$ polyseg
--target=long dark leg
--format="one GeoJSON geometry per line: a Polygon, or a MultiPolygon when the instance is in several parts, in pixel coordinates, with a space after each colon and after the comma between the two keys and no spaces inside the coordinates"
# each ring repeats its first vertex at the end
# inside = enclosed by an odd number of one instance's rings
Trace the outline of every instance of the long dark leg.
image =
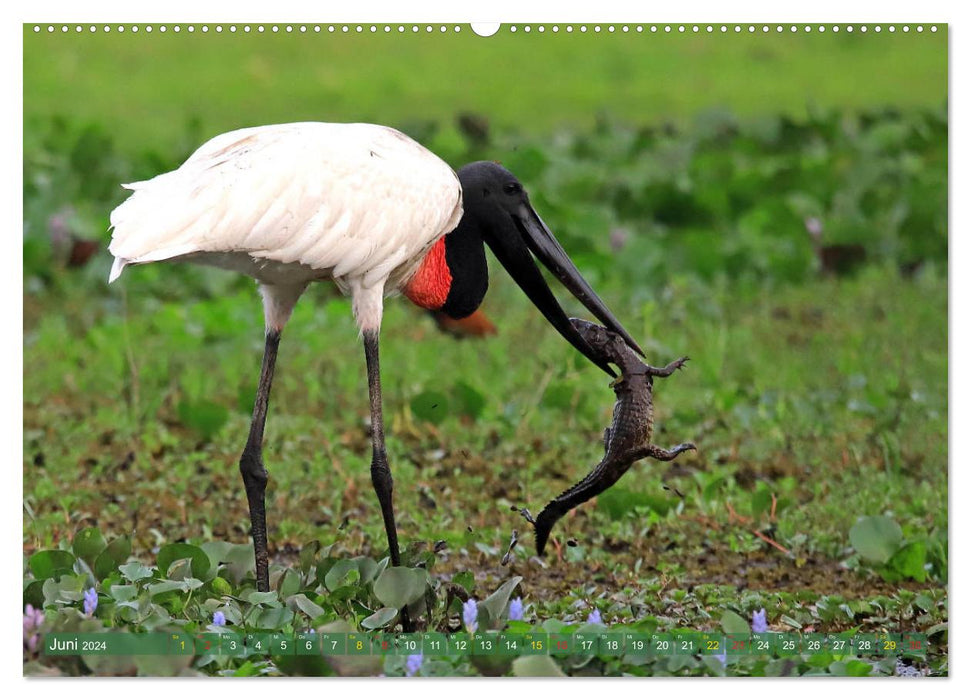
{"type": "Polygon", "coordinates": [[[268,330],[266,334],[265,348],[260,377],[248,439],[240,460],[240,469],[246,490],[251,520],[251,530],[254,546],[258,591],[269,591],[267,537],[265,507],[265,489],[268,479],[268,474],[263,464],[262,457],[263,435],[271,386],[280,338],[280,331],[268,330]]]}
{"type": "Polygon", "coordinates": [[[393,566],[400,566],[400,556],[392,501],[393,481],[386,454],[383,423],[379,357],[378,331],[365,331],[363,334],[367,367],[369,389],[372,437],[372,452],[371,477],[381,508],[389,546],[391,562],[393,566]]]}
{"type": "MultiPolygon", "coordinates": [[[[392,566],[400,566],[401,562],[393,506],[393,479],[387,459],[384,437],[379,357],[379,340],[378,331],[363,332],[368,377],[372,435],[372,454],[371,473],[372,483],[378,497],[384,521],[392,566]]],[[[410,632],[414,629],[405,606],[400,610],[402,627],[405,632],[410,632]]]]}

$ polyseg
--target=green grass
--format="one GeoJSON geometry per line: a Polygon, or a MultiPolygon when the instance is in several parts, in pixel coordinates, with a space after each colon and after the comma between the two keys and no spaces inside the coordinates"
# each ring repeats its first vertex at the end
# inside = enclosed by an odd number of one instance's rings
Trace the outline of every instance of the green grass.
{"type": "MultiPolygon", "coordinates": [[[[946,362],[946,287],[929,275],[913,281],[874,271],[857,281],[823,281],[773,295],[696,291],[688,284],[670,286],[671,302],[618,310],[657,363],[687,352],[693,357],[688,370],[657,386],[662,442],[698,441],[700,454],[680,461],[703,473],[733,474],[749,491],[757,481],[780,482],[799,496],[782,532],[795,537],[803,523],[814,523],[810,544],[837,558],[855,516],[890,511],[902,518],[918,504],[929,527],[946,528],[946,362]],[[919,344],[893,342],[896,337],[922,338],[919,344]]],[[[109,308],[92,318],[70,297],[47,309],[25,336],[29,359],[25,375],[26,456],[37,464],[31,489],[37,500],[24,537],[31,548],[50,547],[71,533],[85,512],[118,519],[114,531],[139,530],[135,545],[152,546],[150,528],[165,525],[166,539],[195,538],[208,527],[218,536],[244,535],[246,515],[236,470],[258,368],[262,326],[257,295],[250,290],[210,301],[159,303],[128,290],[126,310],[109,308]],[[179,425],[178,402],[204,398],[233,409],[229,420],[208,445],[179,425]],[[117,479],[137,502],[121,507],[108,501],[117,479]],[[218,523],[204,503],[225,503],[218,523]]],[[[533,507],[597,461],[597,433],[609,422],[612,394],[593,368],[585,367],[502,279],[486,307],[501,324],[498,339],[460,342],[440,335],[402,302],[388,304],[382,357],[392,460],[399,482],[398,504],[406,537],[430,539],[492,524],[493,546],[520,523],[516,514],[502,512],[503,502],[533,507]],[[461,381],[479,391],[485,405],[474,420],[443,412],[436,426],[416,421],[410,402],[428,388],[448,394],[461,381]],[[424,485],[445,500],[429,513],[418,504],[417,487],[424,485]],[[479,496],[490,487],[503,492],[497,502],[479,496]],[[520,356],[511,349],[527,345],[532,351],[520,356]]],[[[280,547],[321,536],[318,519],[338,525],[342,514],[362,509],[346,537],[370,535],[381,548],[380,523],[368,481],[367,396],[362,354],[345,300],[323,296],[323,288],[300,303],[283,341],[268,430],[266,460],[272,476],[270,500],[279,504],[273,540],[280,547]]],[[[671,467],[643,465],[641,479],[626,478],[619,487],[661,494],[659,477],[671,467]]],[[[592,533],[609,524],[592,507],[592,533]]],[[[690,494],[694,477],[670,482],[690,494]]]]}
{"type": "MultiPolygon", "coordinates": [[[[388,305],[383,356],[389,455],[396,479],[400,534],[406,544],[444,540],[449,548],[433,562],[437,578],[474,571],[473,595],[482,596],[515,572],[525,577],[520,589],[539,620],[564,617],[573,601],[600,602],[615,622],[625,618],[624,596],[636,593],[655,616],[666,608],[648,593],[656,580],[678,589],[717,584],[714,610],[731,606],[733,585],[749,590],[775,621],[800,610],[799,598],[771,591],[802,591],[864,603],[896,591],[938,591],[946,576],[947,502],[945,284],[931,271],[911,281],[877,268],[853,280],[824,280],[772,294],[698,288],[686,280],[664,289],[657,303],[631,308],[611,288],[605,292],[659,363],[686,352],[693,357],[687,371],[657,385],[660,445],[694,440],[700,452],[671,465],[642,463],[605,495],[556,527],[555,537],[579,542],[543,567],[529,558],[530,538],[525,537],[511,566],[499,565],[512,531],[527,528],[512,506],[538,508],[597,462],[599,430],[608,423],[612,396],[603,379],[576,359],[503,280],[486,305],[502,325],[498,339],[460,342],[441,336],[402,303],[388,305]],[[848,532],[858,516],[888,514],[900,524],[907,541],[926,542],[932,584],[889,584],[850,547],[848,532]],[[430,387],[447,395],[460,381],[470,384],[486,402],[475,420],[448,415],[435,425],[415,420],[412,402],[430,387]],[[778,497],[775,520],[755,504],[760,490],[778,497]],[[787,557],[751,535],[759,527],[792,553],[787,557]],[[752,522],[743,525],[729,516],[729,506],[752,522]]],[[[49,306],[26,337],[25,450],[30,475],[24,538],[27,552],[56,546],[83,525],[96,524],[108,534],[129,534],[140,559],[161,542],[223,540],[247,543],[247,513],[236,466],[248,420],[241,405],[208,443],[179,424],[178,403],[202,397],[231,408],[252,391],[258,364],[261,320],[253,291],[205,301],[161,303],[136,293],[138,270],[127,281],[127,307],[90,315],[75,298],[49,306]]],[[[379,511],[369,483],[364,371],[347,303],[316,292],[299,305],[282,346],[265,447],[271,477],[268,500],[274,561],[291,566],[305,541],[336,542],[333,556],[380,555],[385,548],[379,511]]],[[[882,625],[875,610],[830,622],[824,629],[926,630],[941,616],[882,625]]],[[[705,629],[704,617],[688,616],[705,629]]]]}
{"type": "MultiPolygon", "coordinates": [[[[946,525],[945,493],[946,329],[939,323],[946,305],[946,287],[930,276],[913,282],[875,272],[851,282],[824,281],[773,295],[693,294],[689,284],[670,288],[677,301],[619,310],[658,363],[685,352],[693,355],[689,370],[656,387],[664,439],[669,442],[698,440],[701,456],[684,461],[703,471],[754,471],[758,480],[796,477],[806,514],[791,521],[794,535],[800,521],[818,524],[813,537],[839,542],[858,514],[909,510],[912,499],[935,499],[926,505],[935,528],[946,525]],[[894,337],[922,338],[921,344],[894,344],[894,337]]],[[[120,530],[130,530],[132,511],[104,503],[109,482],[128,471],[157,476],[130,484],[165,520],[174,504],[187,509],[169,539],[194,536],[206,521],[222,536],[244,532],[244,505],[238,494],[236,464],[250,409],[237,395],[252,391],[258,368],[262,326],[256,294],[247,290],[220,300],[160,303],[127,291],[128,311],[108,309],[88,321],[74,298],[47,309],[25,338],[32,357],[25,378],[25,422],[48,430],[27,430],[28,457],[42,464],[31,487],[42,498],[57,495],[63,507],[39,503],[25,535],[33,548],[53,546],[77,524],[72,514],[118,512],[120,530]],[[202,397],[234,409],[228,424],[206,445],[178,425],[177,403],[202,397]],[[217,524],[203,504],[213,479],[230,515],[217,524]],[[117,470],[130,451],[135,460],[117,470]]],[[[402,302],[388,304],[383,355],[391,454],[400,480],[399,507],[413,537],[431,539],[445,527],[480,526],[497,518],[496,503],[478,498],[482,488],[500,476],[502,463],[521,464],[507,486],[506,502],[535,506],[544,497],[597,460],[597,431],[609,422],[612,395],[593,369],[583,365],[502,280],[486,307],[501,323],[499,339],[459,342],[440,335],[402,302]],[[486,402],[475,420],[444,414],[436,426],[415,422],[409,402],[427,387],[447,393],[460,381],[472,385],[486,402]],[[420,519],[415,483],[448,492],[448,502],[420,519]],[[447,477],[464,449],[474,453],[464,471],[447,477]],[[529,354],[514,358],[508,348],[523,346],[537,338],[529,354]],[[559,478],[549,476],[549,462],[558,463],[559,478]]],[[[352,529],[377,535],[380,531],[366,470],[368,443],[364,429],[367,389],[354,325],[344,299],[322,297],[322,289],[300,303],[283,342],[266,447],[272,496],[287,503],[275,520],[294,545],[321,533],[311,520],[330,508],[335,519],[351,505],[339,486],[344,478],[356,486],[352,504],[369,512],[352,529]]],[[[151,547],[151,536],[143,523],[139,543],[151,547]]],[[[505,529],[512,529],[519,516],[503,514],[505,529]]],[[[665,467],[644,467],[645,474],[661,474],[665,467]]]]}
{"type": "Polygon", "coordinates": [[[504,29],[491,38],[476,37],[465,25],[461,33],[400,35],[285,33],[171,33],[34,33],[28,24],[24,29],[24,101],[27,126],[56,113],[105,125],[128,151],[142,148],[165,152],[182,145],[186,121],[199,119],[205,136],[253,124],[289,121],[369,121],[398,125],[417,131],[430,121],[448,125],[461,110],[487,115],[494,125],[537,135],[557,126],[588,127],[601,112],[644,125],[666,119],[689,120],[699,111],[721,108],[746,116],[776,113],[804,116],[808,107],[854,109],[891,105],[906,108],[938,105],[947,89],[947,31],[852,35],[791,33],[706,35],[633,33],[513,34],[504,29]]]}

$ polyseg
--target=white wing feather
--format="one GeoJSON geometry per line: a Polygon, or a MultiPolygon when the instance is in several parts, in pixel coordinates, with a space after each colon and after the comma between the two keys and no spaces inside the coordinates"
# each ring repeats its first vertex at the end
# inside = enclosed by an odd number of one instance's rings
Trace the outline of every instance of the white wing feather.
{"type": "MultiPolygon", "coordinates": [[[[242,129],[215,137],[201,147],[178,169],[146,181],[124,185],[134,193],[111,213],[110,222],[114,230],[109,250],[117,258],[110,279],[117,277],[125,265],[186,257],[212,262],[230,257],[302,266],[318,277],[354,278],[354,286],[372,287],[396,273],[395,284],[407,278],[434,241],[457,226],[462,213],[460,184],[450,167],[416,142],[391,128],[365,124],[298,123],[242,129]]],[[[260,265],[244,270],[259,277],[260,265]]]]}

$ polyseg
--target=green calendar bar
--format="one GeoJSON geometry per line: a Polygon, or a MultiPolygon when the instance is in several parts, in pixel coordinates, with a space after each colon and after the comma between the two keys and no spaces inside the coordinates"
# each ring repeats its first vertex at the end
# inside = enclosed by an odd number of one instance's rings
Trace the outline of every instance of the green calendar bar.
{"type": "Polygon", "coordinates": [[[414,655],[419,653],[423,653],[423,642],[422,635],[418,633],[405,633],[397,636],[397,653],[401,655],[414,655]]]}
{"type": "Polygon", "coordinates": [[[818,654],[827,651],[827,635],[819,633],[809,633],[802,636],[801,653],[806,654],[818,654]]]}
{"type": "Polygon", "coordinates": [[[320,636],[315,632],[304,632],[296,634],[296,655],[321,655],[320,636]]]}
{"type": "Polygon", "coordinates": [[[381,655],[398,655],[396,635],[388,633],[378,633],[371,636],[371,644],[372,654],[381,655]]]}
{"type": "Polygon", "coordinates": [[[624,634],[618,633],[600,633],[599,653],[603,655],[618,656],[624,654],[624,634]]]}
{"type": "Polygon", "coordinates": [[[295,654],[296,639],[294,635],[290,634],[276,633],[271,633],[269,641],[269,646],[270,652],[274,655],[288,656],[295,654]]]}
{"type": "Polygon", "coordinates": [[[704,641],[704,637],[702,633],[692,632],[679,632],[674,635],[675,643],[673,653],[675,655],[689,655],[701,653],[704,641]]]}
{"type": "Polygon", "coordinates": [[[725,647],[725,654],[732,656],[739,656],[751,654],[752,636],[749,634],[733,634],[726,634],[724,639],[725,647]]]}
{"type": "Polygon", "coordinates": [[[571,655],[636,656],[645,657],[679,655],[776,655],[780,657],[829,653],[835,656],[925,656],[928,652],[928,636],[915,633],[833,633],[781,633],[731,634],[679,631],[671,633],[605,632],[579,632],[572,634],[553,634],[540,631],[519,633],[484,630],[474,634],[412,633],[399,634],[354,632],[350,633],[239,633],[228,630],[222,632],[116,633],[48,633],[43,637],[43,654],[51,656],[101,655],[201,655],[231,657],[307,655],[439,655],[501,655],[513,657],[532,655],[566,656],[571,655]]]}
{"type": "Polygon", "coordinates": [[[666,656],[673,654],[675,645],[674,635],[667,633],[653,633],[650,638],[651,650],[655,655],[666,656]]]}
{"type": "Polygon", "coordinates": [[[525,638],[523,634],[517,633],[505,633],[500,633],[498,642],[499,646],[499,653],[503,655],[515,656],[519,656],[523,651],[525,643],[525,638]]]}
{"type": "Polygon", "coordinates": [[[901,653],[908,655],[925,656],[927,652],[928,639],[926,635],[913,633],[906,633],[901,636],[901,653]]]}
{"type": "Polygon", "coordinates": [[[168,643],[168,654],[173,655],[193,655],[195,652],[195,645],[193,637],[186,633],[170,633],[168,643]]]}
{"type": "Polygon", "coordinates": [[[762,633],[753,633],[750,637],[749,653],[759,655],[770,655],[775,647],[777,634],[768,632],[762,633]]]}
{"type": "Polygon", "coordinates": [[[439,633],[429,632],[421,635],[421,650],[424,655],[443,655],[448,653],[448,641],[445,634],[439,633]]]}
{"type": "Polygon", "coordinates": [[[271,635],[268,633],[248,633],[245,638],[246,655],[268,655],[270,652],[270,639],[271,635]]]}
{"type": "Polygon", "coordinates": [[[788,656],[795,655],[800,653],[801,640],[799,634],[777,634],[775,638],[776,643],[775,652],[779,656],[788,656]]]}
{"type": "Polygon", "coordinates": [[[857,634],[852,639],[852,653],[859,655],[873,655],[877,653],[877,638],[875,634],[857,634]]]}
{"type": "Polygon", "coordinates": [[[599,635],[595,633],[578,633],[574,635],[575,642],[574,646],[576,653],[584,655],[592,655],[598,653],[599,649],[599,635]]]}
{"type": "Polygon", "coordinates": [[[499,653],[499,634],[495,632],[477,632],[472,635],[472,653],[478,655],[495,655],[499,653]]]}
{"type": "Polygon", "coordinates": [[[467,655],[472,653],[472,639],[470,635],[466,634],[447,635],[447,650],[450,655],[467,655]]]}
{"type": "Polygon", "coordinates": [[[48,633],[43,636],[42,651],[44,655],[53,656],[96,655],[163,655],[173,653],[169,646],[169,634],[141,634],[118,632],[116,633],[48,633]]]}
{"type": "Polygon", "coordinates": [[[826,644],[827,651],[835,655],[848,655],[852,653],[852,649],[853,635],[844,633],[840,634],[833,634],[827,635],[826,644]]]}
{"type": "Polygon", "coordinates": [[[194,639],[194,650],[197,655],[221,655],[221,647],[222,635],[215,633],[197,633],[194,639]]]}
{"type": "Polygon", "coordinates": [[[348,635],[345,633],[321,633],[319,642],[321,654],[326,656],[337,655],[344,655],[348,653],[348,635]]]}
{"type": "Polygon", "coordinates": [[[724,634],[716,632],[706,632],[702,634],[702,640],[701,653],[704,655],[721,655],[727,653],[726,639],[724,634]]]}
{"type": "Polygon", "coordinates": [[[901,652],[901,635],[897,634],[885,634],[877,635],[877,654],[884,655],[899,655],[901,652]]]}
{"type": "Polygon", "coordinates": [[[549,651],[549,634],[544,632],[528,632],[523,635],[523,649],[522,653],[525,655],[548,655],[549,651]]]}
{"type": "Polygon", "coordinates": [[[245,640],[242,634],[234,633],[228,633],[221,636],[220,651],[221,655],[233,657],[241,657],[246,655],[245,640]]]}
{"type": "Polygon", "coordinates": [[[557,634],[555,633],[550,635],[550,654],[556,656],[567,656],[576,653],[576,636],[567,634],[557,634]]]}
{"type": "Polygon", "coordinates": [[[654,654],[652,653],[651,635],[643,633],[625,633],[625,650],[628,655],[646,657],[654,654]]]}
{"type": "Polygon", "coordinates": [[[346,638],[346,654],[351,655],[372,655],[371,639],[368,635],[361,633],[347,633],[346,638]]]}

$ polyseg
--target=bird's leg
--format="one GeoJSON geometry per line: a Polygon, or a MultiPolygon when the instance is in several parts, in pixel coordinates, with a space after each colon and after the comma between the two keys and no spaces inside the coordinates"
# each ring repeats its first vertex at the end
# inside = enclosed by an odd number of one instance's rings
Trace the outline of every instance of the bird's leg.
{"type": "MultiPolygon", "coordinates": [[[[393,479],[387,459],[384,437],[379,357],[379,336],[377,330],[365,330],[363,333],[368,377],[371,419],[372,447],[371,477],[381,508],[386,531],[391,562],[392,566],[400,566],[401,562],[393,508],[393,479]]],[[[410,632],[414,629],[406,608],[400,610],[403,631],[410,632]]]]}
{"type": "Polygon", "coordinates": [[[384,436],[380,375],[378,330],[365,330],[363,334],[367,367],[370,403],[372,442],[371,479],[381,507],[389,547],[392,566],[400,566],[400,556],[392,501],[393,481],[387,459],[384,436]]]}
{"type": "Polygon", "coordinates": [[[263,435],[271,386],[280,338],[280,330],[268,330],[266,334],[265,348],[259,382],[248,439],[240,460],[240,468],[247,496],[251,522],[251,531],[254,547],[258,591],[269,591],[267,536],[265,508],[265,489],[268,479],[268,474],[263,464],[262,457],[263,435]]]}

